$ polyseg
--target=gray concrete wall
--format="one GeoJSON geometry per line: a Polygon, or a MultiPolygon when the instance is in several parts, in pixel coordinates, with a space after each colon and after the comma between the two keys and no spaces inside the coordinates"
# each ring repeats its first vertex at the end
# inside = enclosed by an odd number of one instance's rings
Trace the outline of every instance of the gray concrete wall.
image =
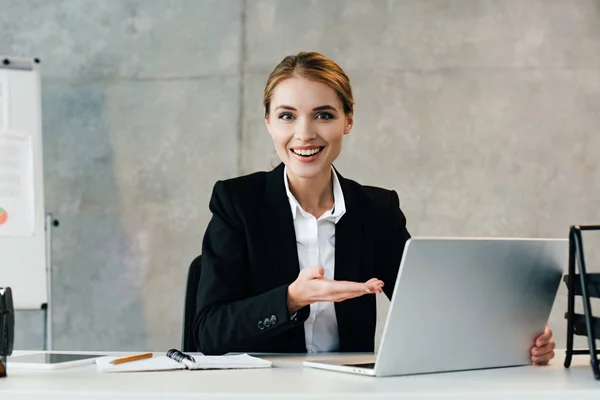
{"type": "MultiPolygon", "coordinates": [[[[264,127],[261,96],[267,73],[286,55],[303,50],[317,50],[335,59],[349,73],[356,95],[356,123],[337,165],[342,174],[362,182],[398,190],[413,235],[543,237],[566,237],[570,224],[600,222],[600,2],[593,0],[339,0],[317,1],[248,0],[180,1],[66,1],[0,0],[0,53],[42,58],[46,206],[62,221],[54,236],[55,347],[60,349],[163,350],[179,345],[185,276],[190,260],[200,252],[203,232],[210,217],[207,203],[214,180],[270,168],[274,160],[272,144],[264,127]]],[[[41,315],[18,313],[17,348],[37,348],[41,343],[41,315]]],[[[562,286],[550,319],[560,348],[564,347],[566,296],[562,286]]],[[[586,235],[592,269],[600,272],[600,235],[586,235]]],[[[388,302],[380,298],[380,315],[383,319],[388,302]]]]}

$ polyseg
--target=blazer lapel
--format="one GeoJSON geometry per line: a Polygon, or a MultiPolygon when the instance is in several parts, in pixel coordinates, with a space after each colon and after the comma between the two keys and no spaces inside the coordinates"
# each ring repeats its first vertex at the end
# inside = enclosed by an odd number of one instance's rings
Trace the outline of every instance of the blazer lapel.
{"type": "Polygon", "coordinates": [[[359,278],[359,271],[361,259],[361,244],[363,236],[364,220],[357,195],[354,191],[352,185],[337,172],[336,170],[346,205],[346,211],[342,218],[337,222],[335,232],[335,280],[357,281],[359,278]]]}
{"type": "Polygon", "coordinates": [[[265,234],[268,240],[270,250],[274,260],[275,275],[280,277],[283,281],[290,283],[296,279],[300,271],[297,248],[296,238],[292,214],[288,198],[285,190],[284,177],[284,167],[282,163],[268,174],[265,191],[265,234]]]}
{"type": "MultiPolygon", "coordinates": [[[[338,176],[343,193],[346,206],[346,212],[336,224],[335,233],[335,280],[360,282],[360,268],[364,250],[364,211],[360,204],[359,193],[355,191],[352,183],[341,177],[338,172],[338,176]]],[[[340,351],[345,351],[356,335],[361,336],[356,329],[360,330],[360,326],[355,325],[356,316],[358,311],[354,308],[356,303],[350,300],[334,303],[338,326],[340,351]]]]}

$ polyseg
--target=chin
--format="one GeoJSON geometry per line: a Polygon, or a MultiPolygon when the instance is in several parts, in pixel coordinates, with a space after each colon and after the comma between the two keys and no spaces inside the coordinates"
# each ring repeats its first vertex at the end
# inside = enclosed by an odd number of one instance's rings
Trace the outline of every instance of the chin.
{"type": "Polygon", "coordinates": [[[319,165],[304,165],[293,161],[295,160],[291,160],[287,164],[287,170],[295,176],[300,178],[309,179],[321,175],[325,171],[331,169],[331,163],[319,163],[319,165]]]}

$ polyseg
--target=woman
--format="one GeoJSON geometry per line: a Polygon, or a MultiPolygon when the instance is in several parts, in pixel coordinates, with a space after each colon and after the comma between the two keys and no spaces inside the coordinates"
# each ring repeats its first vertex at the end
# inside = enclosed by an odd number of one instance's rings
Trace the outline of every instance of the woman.
{"type": "MultiPolygon", "coordinates": [[[[341,152],[343,139],[352,129],[354,106],[350,80],[335,62],[317,53],[300,53],[285,58],[269,76],[264,92],[265,122],[282,163],[272,171],[256,173],[215,183],[209,207],[213,214],[203,241],[201,278],[199,283],[194,334],[198,349],[206,354],[220,354],[228,352],[373,352],[376,324],[376,301],[373,294],[384,292],[391,299],[405,242],[410,237],[396,191],[361,185],[340,175],[331,165],[341,152]]],[[[538,339],[532,350],[532,362],[546,363],[553,357],[554,341],[548,328],[538,339]]]]}

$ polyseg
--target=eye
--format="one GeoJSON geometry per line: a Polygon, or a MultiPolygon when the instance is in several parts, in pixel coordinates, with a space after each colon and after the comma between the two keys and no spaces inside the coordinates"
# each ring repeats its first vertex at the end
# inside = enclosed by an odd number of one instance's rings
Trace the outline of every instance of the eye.
{"type": "Polygon", "coordinates": [[[284,113],[279,114],[278,118],[285,121],[288,121],[293,119],[293,114],[288,112],[284,112],[284,113]]]}
{"type": "Polygon", "coordinates": [[[319,119],[326,120],[330,120],[335,118],[333,114],[329,112],[321,112],[316,115],[316,118],[319,119]]]}

